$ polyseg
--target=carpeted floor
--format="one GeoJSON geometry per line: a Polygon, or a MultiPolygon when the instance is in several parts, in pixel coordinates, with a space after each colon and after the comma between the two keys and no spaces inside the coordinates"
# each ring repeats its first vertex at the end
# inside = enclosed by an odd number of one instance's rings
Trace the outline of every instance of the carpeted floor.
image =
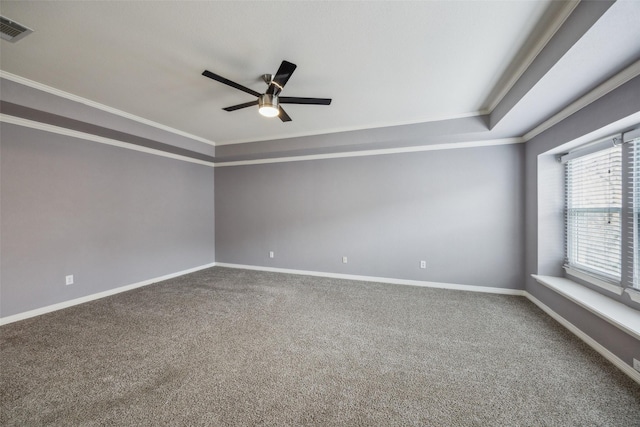
{"type": "Polygon", "coordinates": [[[229,269],[217,267],[60,311],[0,327],[0,424],[10,426],[70,425],[279,426],[640,426],[640,386],[522,297],[474,293],[229,269]]]}

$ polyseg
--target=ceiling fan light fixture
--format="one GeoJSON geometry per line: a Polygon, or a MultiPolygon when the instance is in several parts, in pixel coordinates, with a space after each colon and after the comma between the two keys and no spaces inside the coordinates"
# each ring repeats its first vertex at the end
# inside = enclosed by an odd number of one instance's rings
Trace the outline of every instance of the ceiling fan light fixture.
{"type": "Polygon", "coordinates": [[[222,110],[230,112],[258,105],[260,114],[266,117],[278,117],[283,122],[289,122],[293,120],[279,104],[331,105],[331,98],[326,98],[286,97],[278,98],[278,96],[296,68],[295,64],[283,60],[275,75],[269,74],[265,74],[261,77],[268,86],[265,93],[261,93],[206,70],[202,71],[203,76],[207,77],[226,85],[242,91],[256,97],[256,100],[224,108],[222,110]]]}
{"type": "Polygon", "coordinates": [[[279,115],[279,109],[278,96],[269,94],[261,94],[258,101],[259,107],[259,113],[266,117],[275,117],[279,115]]]}

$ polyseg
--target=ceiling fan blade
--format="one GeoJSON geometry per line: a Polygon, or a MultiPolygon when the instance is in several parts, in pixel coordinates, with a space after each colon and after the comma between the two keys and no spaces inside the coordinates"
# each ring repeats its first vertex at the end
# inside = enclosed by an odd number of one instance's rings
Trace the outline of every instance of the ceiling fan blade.
{"type": "Polygon", "coordinates": [[[284,87],[292,74],[295,70],[297,66],[294,64],[287,61],[283,60],[277,72],[273,77],[272,81],[269,86],[266,93],[274,95],[278,95],[284,87]]]}
{"type": "Polygon", "coordinates": [[[248,102],[224,108],[222,109],[229,112],[252,106],[258,105],[258,99],[254,101],[248,102]]]}
{"type": "Polygon", "coordinates": [[[333,99],[327,98],[315,98],[293,97],[279,97],[279,102],[282,104],[301,104],[324,105],[330,105],[332,100],[333,99]]]}
{"type": "Polygon", "coordinates": [[[259,97],[261,94],[251,89],[234,82],[225,78],[215,74],[207,70],[206,70],[201,74],[219,82],[227,85],[250,94],[254,96],[259,97]]]}
{"type": "Polygon", "coordinates": [[[282,122],[288,122],[293,120],[289,117],[289,116],[280,105],[279,107],[279,118],[280,118],[282,122]]]}

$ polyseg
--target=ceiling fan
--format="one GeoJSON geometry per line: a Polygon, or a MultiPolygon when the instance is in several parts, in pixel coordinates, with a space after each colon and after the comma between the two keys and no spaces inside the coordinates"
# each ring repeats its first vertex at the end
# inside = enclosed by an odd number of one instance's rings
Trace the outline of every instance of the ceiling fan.
{"type": "Polygon", "coordinates": [[[284,122],[292,121],[280,104],[300,104],[323,105],[330,105],[332,99],[326,98],[283,97],[279,96],[285,85],[293,73],[297,66],[289,61],[283,61],[275,75],[268,74],[264,74],[262,78],[268,86],[266,92],[262,94],[258,92],[206,70],[201,74],[207,77],[257,97],[256,100],[224,108],[223,109],[229,112],[256,105],[258,105],[260,114],[267,117],[274,117],[278,116],[284,122]]]}

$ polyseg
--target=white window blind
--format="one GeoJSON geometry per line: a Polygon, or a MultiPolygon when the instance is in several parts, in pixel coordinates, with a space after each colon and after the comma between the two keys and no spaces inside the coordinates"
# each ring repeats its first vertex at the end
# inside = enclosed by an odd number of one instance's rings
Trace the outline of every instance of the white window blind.
{"type": "Polygon", "coordinates": [[[565,165],[566,203],[565,217],[566,233],[566,261],[567,266],[611,283],[620,284],[621,280],[621,222],[622,200],[622,161],[621,146],[610,146],[595,152],[586,151],[585,155],[571,155],[565,165]]]}
{"type": "Polygon", "coordinates": [[[629,187],[630,191],[629,198],[631,208],[629,211],[632,226],[628,228],[632,234],[629,240],[629,248],[631,251],[632,266],[631,276],[629,281],[635,289],[640,289],[640,208],[640,137],[629,141],[629,169],[630,183],[629,187]]]}

